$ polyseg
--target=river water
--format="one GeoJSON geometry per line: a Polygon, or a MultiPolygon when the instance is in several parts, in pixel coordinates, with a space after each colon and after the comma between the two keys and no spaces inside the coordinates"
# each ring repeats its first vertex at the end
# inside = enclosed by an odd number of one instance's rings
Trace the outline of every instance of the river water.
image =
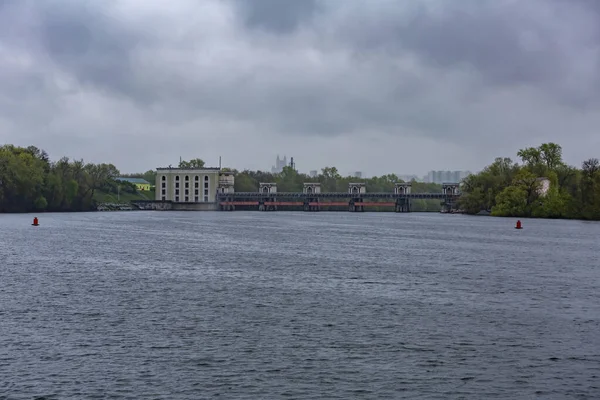
{"type": "Polygon", "coordinates": [[[93,398],[136,399],[461,399],[583,399],[600,398],[600,224],[574,221],[524,220],[524,230],[514,230],[515,220],[440,214],[243,212],[115,212],[111,213],[40,214],[40,227],[30,226],[33,215],[0,215],[0,399],[89,399],[93,398]]]}

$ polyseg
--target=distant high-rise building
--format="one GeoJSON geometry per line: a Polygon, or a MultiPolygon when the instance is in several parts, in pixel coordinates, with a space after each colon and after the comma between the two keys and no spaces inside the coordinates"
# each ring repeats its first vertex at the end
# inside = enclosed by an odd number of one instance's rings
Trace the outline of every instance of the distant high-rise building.
{"type": "Polygon", "coordinates": [[[316,178],[318,175],[318,171],[316,170],[312,170],[309,172],[309,176],[312,178],[316,178]]]}
{"type": "Polygon", "coordinates": [[[409,182],[413,181],[413,180],[418,182],[422,181],[422,178],[421,178],[416,175],[399,175],[398,178],[405,182],[409,182]]]}
{"type": "Polygon", "coordinates": [[[439,184],[446,183],[451,183],[460,182],[472,173],[469,171],[430,171],[427,176],[427,182],[439,184]]]}
{"type": "Polygon", "coordinates": [[[283,159],[280,159],[279,155],[277,155],[276,162],[274,166],[272,167],[271,172],[274,174],[280,173],[283,171],[283,167],[287,166],[287,156],[286,158],[285,154],[283,159]]]}
{"type": "Polygon", "coordinates": [[[355,173],[354,171],[353,177],[358,178],[362,178],[362,172],[360,171],[356,171],[355,173]]]}

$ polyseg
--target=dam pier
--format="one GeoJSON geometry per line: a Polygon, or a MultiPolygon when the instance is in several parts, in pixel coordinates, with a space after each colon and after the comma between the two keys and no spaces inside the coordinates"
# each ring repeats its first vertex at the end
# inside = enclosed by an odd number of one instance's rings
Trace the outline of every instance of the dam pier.
{"type": "Polygon", "coordinates": [[[413,200],[428,199],[440,200],[441,212],[451,212],[456,210],[457,201],[460,196],[459,183],[442,183],[442,192],[430,193],[412,193],[412,182],[396,182],[392,192],[368,192],[366,183],[362,182],[349,183],[346,192],[324,192],[319,182],[304,182],[301,192],[279,192],[277,182],[260,182],[256,192],[235,192],[235,173],[217,168],[157,168],[155,200],[139,200],[131,202],[132,207],[140,210],[183,211],[226,211],[245,210],[268,211],[304,211],[308,212],[335,211],[362,212],[369,211],[391,211],[399,213],[411,213],[413,200]]]}
{"type": "Polygon", "coordinates": [[[370,209],[378,209],[385,208],[395,212],[411,212],[411,201],[415,199],[438,199],[444,211],[454,211],[459,195],[458,184],[454,183],[444,184],[442,193],[411,193],[411,183],[399,183],[395,184],[394,192],[387,193],[383,192],[367,193],[365,183],[350,183],[347,192],[322,192],[319,183],[305,183],[302,192],[278,192],[276,183],[261,183],[258,192],[230,192],[217,194],[218,209],[222,211],[246,210],[271,211],[292,210],[301,210],[309,212],[328,211],[346,209],[350,212],[363,212],[370,209]]]}

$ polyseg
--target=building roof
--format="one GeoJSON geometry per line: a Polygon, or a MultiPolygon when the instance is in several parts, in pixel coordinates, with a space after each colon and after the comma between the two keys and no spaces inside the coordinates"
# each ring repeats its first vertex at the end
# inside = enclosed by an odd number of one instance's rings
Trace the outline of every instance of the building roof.
{"type": "Polygon", "coordinates": [[[215,167],[211,167],[193,168],[189,168],[169,167],[159,167],[158,166],[157,171],[219,171],[223,168],[215,167]]]}
{"type": "Polygon", "coordinates": [[[118,177],[117,177],[115,180],[123,181],[135,184],[147,184],[149,185],[150,183],[143,179],[139,178],[118,177]]]}

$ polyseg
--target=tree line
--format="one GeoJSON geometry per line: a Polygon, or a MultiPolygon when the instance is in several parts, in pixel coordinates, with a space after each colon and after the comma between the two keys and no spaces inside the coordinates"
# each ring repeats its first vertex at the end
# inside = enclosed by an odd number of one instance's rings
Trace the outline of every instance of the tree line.
{"type": "Polygon", "coordinates": [[[96,192],[102,190],[106,191],[116,184],[113,179],[119,175],[118,169],[113,164],[100,164],[86,163],[82,160],[70,160],[64,157],[55,162],[51,162],[47,153],[34,146],[30,146],[26,148],[9,145],[0,146],[0,212],[61,211],[85,211],[97,209],[94,197],[96,192]]]}
{"type": "MultiPolygon", "coordinates": [[[[378,177],[365,178],[358,178],[349,176],[343,177],[336,167],[324,167],[317,176],[313,177],[303,173],[299,172],[290,166],[284,166],[281,173],[274,173],[257,170],[258,171],[246,170],[240,171],[230,168],[221,168],[225,172],[233,172],[235,176],[234,191],[239,192],[258,192],[260,182],[269,183],[277,183],[278,191],[283,192],[302,192],[304,183],[313,182],[320,182],[322,192],[347,192],[349,183],[360,182],[366,183],[368,192],[393,192],[395,183],[403,181],[394,174],[389,174],[378,177]]],[[[442,191],[441,185],[432,183],[412,182],[412,189],[413,193],[434,193],[442,191]]],[[[187,161],[183,160],[178,164],[178,168],[205,168],[205,162],[199,158],[187,161]]],[[[141,178],[153,184],[155,183],[156,171],[150,170],[143,173],[124,174],[123,176],[141,178]]]]}
{"type": "MultiPolygon", "coordinates": [[[[240,172],[235,170],[224,169],[235,172],[235,192],[256,192],[259,188],[259,183],[264,182],[268,182],[276,183],[278,192],[302,192],[304,183],[312,182],[321,184],[321,192],[347,192],[350,183],[354,183],[361,182],[366,184],[368,192],[393,192],[395,183],[404,182],[394,174],[389,174],[377,177],[363,178],[359,178],[351,176],[342,176],[339,172],[336,167],[328,167],[322,168],[319,174],[313,177],[299,172],[290,166],[285,166],[280,173],[273,174],[269,172],[244,170],[240,172]]],[[[433,192],[442,192],[441,185],[417,182],[412,182],[412,191],[416,193],[433,192]]]]}
{"type": "Polygon", "coordinates": [[[532,147],[519,150],[517,155],[523,163],[519,164],[510,158],[496,158],[494,162],[477,174],[471,175],[463,180],[461,187],[462,194],[459,200],[459,207],[469,214],[477,214],[483,212],[496,216],[579,219],[600,220],[600,162],[595,158],[586,159],[579,168],[567,165],[562,158],[562,147],[555,143],[545,143],[537,147],[532,147]],[[549,181],[549,189],[545,194],[542,189],[543,177],[549,181]]]}
{"type": "MultiPolygon", "coordinates": [[[[135,192],[135,186],[124,182],[117,182],[115,178],[121,176],[143,178],[151,184],[155,184],[156,170],[151,170],[141,173],[121,174],[113,164],[102,164],[87,163],[82,160],[71,160],[65,157],[53,162],[45,151],[34,146],[22,147],[11,145],[2,145],[0,149],[0,212],[69,211],[88,211],[97,209],[97,198],[99,193],[117,193],[117,185],[122,192],[135,192]]],[[[273,174],[269,172],[244,170],[240,171],[224,168],[222,170],[235,172],[235,192],[258,192],[260,182],[276,182],[279,191],[302,192],[304,182],[320,182],[324,192],[346,192],[350,182],[365,182],[369,192],[393,192],[395,182],[402,182],[396,175],[392,174],[364,179],[341,175],[335,167],[325,167],[317,177],[311,177],[298,171],[287,165],[281,173],[273,174]]],[[[419,200],[413,203],[413,209],[423,211],[439,211],[439,201],[419,200]]],[[[413,182],[412,192],[441,192],[441,185],[413,182]]],[[[198,158],[187,161],[182,160],[178,166],[182,168],[204,168],[204,161],[198,158]]]]}
{"type": "MultiPolygon", "coordinates": [[[[586,159],[579,168],[568,165],[562,160],[562,147],[555,143],[545,143],[539,146],[522,149],[517,152],[521,165],[510,158],[498,158],[480,172],[469,176],[461,184],[461,196],[457,205],[470,215],[484,212],[499,216],[584,219],[600,221],[600,161],[595,158],[586,159]],[[542,182],[541,177],[551,182],[547,193],[541,192],[542,182]]],[[[3,145],[0,149],[0,212],[59,211],[84,211],[96,209],[96,192],[115,193],[117,185],[126,191],[135,191],[135,186],[114,180],[121,174],[113,164],[86,163],[82,160],[71,160],[65,157],[51,163],[47,153],[34,146],[22,147],[3,145]]],[[[258,171],[235,171],[235,192],[258,192],[259,182],[276,182],[280,192],[301,192],[305,182],[320,182],[323,192],[346,192],[350,182],[366,182],[368,192],[393,192],[395,182],[402,182],[396,175],[391,174],[363,179],[348,176],[343,177],[335,167],[324,167],[316,178],[301,173],[287,165],[280,174],[258,171]]],[[[436,200],[413,200],[413,211],[437,211],[441,207],[436,200]]],[[[441,192],[441,186],[431,183],[412,182],[413,193],[441,192]]],[[[156,171],[150,170],[146,172],[124,175],[143,178],[154,185],[156,171]]],[[[204,163],[200,158],[181,162],[178,167],[204,168],[204,163]]]]}
{"type": "MultiPolygon", "coordinates": [[[[278,192],[302,192],[304,183],[314,182],[321,183],[321,192],[347,192],[350,183],[366,183],[367,192],[393,192],[395,183],[403,182],[396,174],[387,174],[379,177],[361,178],[341,175],[336,167],[328,167],[322,168],[319,174],[314,177],[299,172],[290,166],[285,166],[280,173],[274,174],[269,172],[244,170],[240,171],[231,170],[235,173],[234,191],[239,192],[258,192],[260,182],[269,182],[276,183],[278,192]]],[[[440,211],[440,200],[420,199],[412,201],[412,211],[440,211]]],[[[442,185],[412,181],[412,193],[442,193],[442,185]]]]}

